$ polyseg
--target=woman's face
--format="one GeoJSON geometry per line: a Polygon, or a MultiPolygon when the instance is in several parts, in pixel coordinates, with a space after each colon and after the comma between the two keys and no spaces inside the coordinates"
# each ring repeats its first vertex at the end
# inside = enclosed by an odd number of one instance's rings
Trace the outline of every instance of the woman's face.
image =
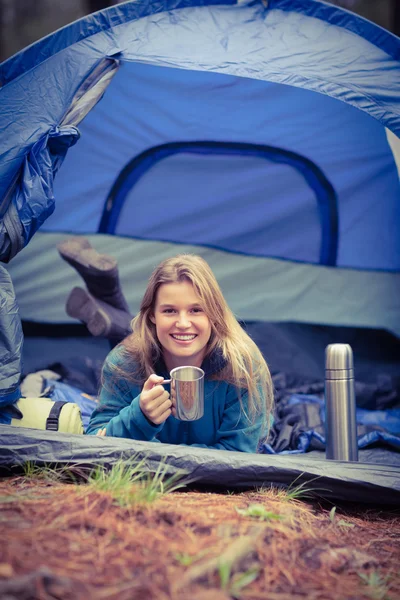
{"type": "Polygon", "coordinates": [[[211,335],[211,327],[210,320],[201,307],[200,300],[191,282],[184,281],[177,283],[167,283],[160,286],[157,293],[154,314],[150,317],[156,328],[157,337],[163,349],[163,356],[168,370],[183,365],[200,367],[206,353],[207,344],[211,335]]]}

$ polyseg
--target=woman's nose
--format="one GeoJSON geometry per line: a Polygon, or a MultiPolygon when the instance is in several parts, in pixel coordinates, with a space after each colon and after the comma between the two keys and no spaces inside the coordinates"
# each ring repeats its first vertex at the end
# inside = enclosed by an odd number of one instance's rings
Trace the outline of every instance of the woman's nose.
{"type": "Polygon", "coordinates": [[[178,327],[183,328],[187,328],[191,326],[190,320],[186,314],[181,314],[178,316],[177,325],[178,327]]]}

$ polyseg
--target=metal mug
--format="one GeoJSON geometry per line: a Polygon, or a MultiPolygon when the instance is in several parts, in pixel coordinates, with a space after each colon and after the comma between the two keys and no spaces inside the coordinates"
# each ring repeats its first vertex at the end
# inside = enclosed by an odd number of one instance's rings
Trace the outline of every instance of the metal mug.
{"type": "Polygon", "coordinates": [[[164,380],[163,384],[167,383],[171,383],[171,391],[174,390],[176,399],[176,418],[183,421],[192,421],[200,419],[204,413],[204,371],[200,368],[192,366],[179,366],[170,371],[171,380],[164,380]]]}

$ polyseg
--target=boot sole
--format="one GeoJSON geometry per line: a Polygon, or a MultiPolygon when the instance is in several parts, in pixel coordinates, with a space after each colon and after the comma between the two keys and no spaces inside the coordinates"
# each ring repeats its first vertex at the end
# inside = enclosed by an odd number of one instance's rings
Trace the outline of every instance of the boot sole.
{"type": "Polygon", "coordinates": [[[94,269],[103,272],[111,271],[117,268],[117,263],[116,259],[103,254],[98,253],[95,249],[91,248],[89,242],[86,241],[88,245],[84,245],[76,241],[68,240],[57,245],[57,248],[61,256],[75,268],[78,266],[88,269],[94,269]]]}
{"type": "Polygon", "coordinates": [[[96,301],[87,291],[80,288],[74,288],[71,292],[67,300],[66,307],[66,311],[68,315],[85,323],[88,329],[93,336],[107,336],[111,329],[112,324],[111,320],[105,311],[100,307],[96,301]]]}

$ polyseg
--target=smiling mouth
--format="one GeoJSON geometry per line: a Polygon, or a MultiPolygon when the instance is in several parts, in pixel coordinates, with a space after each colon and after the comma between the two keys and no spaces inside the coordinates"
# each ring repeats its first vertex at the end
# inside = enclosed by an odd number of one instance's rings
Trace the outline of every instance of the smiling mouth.
{"type": "Polygon", "coordinates": [[[190,341],[194,340],[197,336],[196,334],[171,334],[171,337],[176,340],[179,341],[190,341]]]}

